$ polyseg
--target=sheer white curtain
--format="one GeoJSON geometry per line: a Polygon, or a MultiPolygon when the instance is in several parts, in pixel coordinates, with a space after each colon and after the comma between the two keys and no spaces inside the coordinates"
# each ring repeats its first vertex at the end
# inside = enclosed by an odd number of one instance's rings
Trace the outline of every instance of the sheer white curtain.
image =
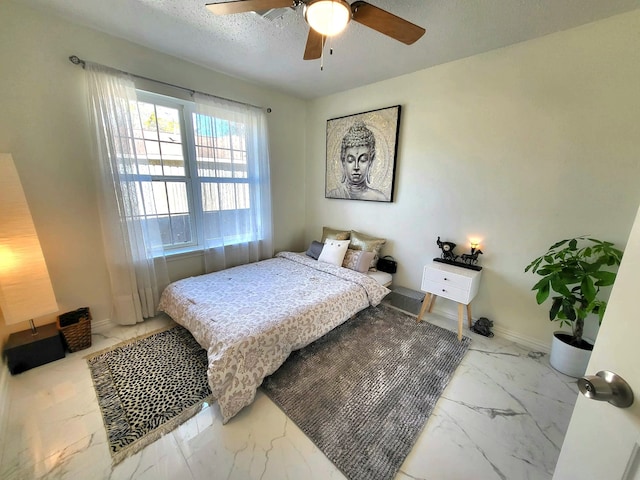
{"type": "Polygon", "coordinates": [[[272,223],[268,139],[266,116],[262,109],[196,93],[193,98],[196,105],[195,130],[197,178],[202,205],[199,224],[203,226],[201,234],[203,238],[205,266],[207,273],[273,257],[272,223]]]}
{"type": "Polygon", "coordinates": [[[143,142],[136,142],[134,131],[134,121],[138,115],[136,95],[134,83],[128,75],[98,65],[86,64],[92,123],[96,134],[99,209],[104,248],[110,279],[113,305],[112,320],[120,324],[133,324],[155,315],[160,295],[163,289],[169,282],[160,231],[157,220],[148,165],[143,142]]]}

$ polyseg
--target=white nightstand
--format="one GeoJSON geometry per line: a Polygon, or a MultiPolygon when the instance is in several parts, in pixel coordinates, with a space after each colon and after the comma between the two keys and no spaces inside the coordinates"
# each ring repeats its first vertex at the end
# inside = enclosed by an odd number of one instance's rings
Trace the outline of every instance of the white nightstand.
{"type": "Polygon", "coordinates": [[[471,328],[471,302],[477,294],[482,271],[478,271],[452,265],[436,262],[424,266],[421,289],[428,294],[424,298],[422,307],[418,316],[418,323],[426,311],[431,312],[437,296],[449,299],[458,303],[458,340],[462,339],[462,328],[465,304],[467,309],[468,324],[471,328]]]}

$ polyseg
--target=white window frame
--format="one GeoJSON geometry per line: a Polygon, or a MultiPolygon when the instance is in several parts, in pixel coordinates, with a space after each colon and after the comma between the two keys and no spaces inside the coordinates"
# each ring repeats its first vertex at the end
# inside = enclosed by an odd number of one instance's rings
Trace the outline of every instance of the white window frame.
{"type": "MultiPolygon", "coordinates": [[[[185,176],[150,175],[151,180],[167,182],[178,181],[186,183],[187,198],[191,228],[191,242],[177,245],[164,245],[163,249],[166,256],[202,251],[205,249],[204,226],[200,224],[204,216],[201,192],[201,184],[206,183],[226,183],[245,183],[251,188],[250,178],[204,177],[198,177],[196,145],[194,130],[194,115],[196,111],[195,103],[190,101],[142,90],[136,89],[137,101],[177,109],[180,114],[180,126],[182,137],[183,156],[185,160],[185,176]]],[[[247,240],[242,234],[235,238],[231,237],[231,243],[241,243],[247,240]]]]}

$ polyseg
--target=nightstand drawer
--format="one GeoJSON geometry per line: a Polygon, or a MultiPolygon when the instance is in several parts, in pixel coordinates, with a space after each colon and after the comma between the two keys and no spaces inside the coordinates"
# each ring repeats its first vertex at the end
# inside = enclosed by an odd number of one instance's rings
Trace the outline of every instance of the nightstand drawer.
{"type": "MultiPolygon", "coordinates": [[[[428,281],[450,285],[452,287],[468,290],[472,282],[472,278],[468,276],[454,272],[443,270],[429,266],[424,269],[423,281],[428,281]]],[[[423,285],[422,290],[426,290],[423,285]]]]}
{"type": "Polygon", "coordinates": [[[467,305],[471,302],[478,292],[479,282],[482,272],[461,267],[437,262],[424,266],[421,288],[421,290],[442,297],[467,305]]]}
{"type": "Polygon", "coordinates": [[[459,288],[451,284],[435,282],[424,278],[421,290],[432,293],[437,296],[449,299],[459,303],[468,304],[470,301],[470,290],[467,288],[459,288]]]}

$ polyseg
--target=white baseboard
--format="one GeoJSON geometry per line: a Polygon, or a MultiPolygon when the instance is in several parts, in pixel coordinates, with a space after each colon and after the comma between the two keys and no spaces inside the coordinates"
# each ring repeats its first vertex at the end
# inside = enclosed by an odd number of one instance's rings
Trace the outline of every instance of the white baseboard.
{"type": "Polygon", "coordinates": [[[100,320],[96,321],[92,320],[91,324],[91,328],[93,332],[100,333],[104,333],[109,330],[115,325],[109,318],[107,318],[100,320]]]}
{"type": "MultiPolygon", "coordinates": [[[[493,330],[494,334],[497,336],[514,342],[538,352],[550,353],[550,344],[541,342],[537,339],[526,336],[499,325],[494,325],[493,330]]],[[[456,311],[440,309],[436,307],[432,312],[433,313],[452,320],[456,322],[458,321],[457,309],[456,311]]]]}
{"type": "Polygon", "coordinates": [[[538,352],[550,353],[550,344],[541,342],[537,339],[523,335],[500,326],[494,326],[493,330],[496,335],[524,346],[538,352]]]}
{"type": "MultiPolygon", "coordinates": [[[[7,428],[9,415],[10,399],[9,385],[10,373],[4,357],[0,361],[0,437],[6,439],[7,438],[7,428]]],[[[0,449],[0,459],[3,454],[4,443],[0,449]]]]}

